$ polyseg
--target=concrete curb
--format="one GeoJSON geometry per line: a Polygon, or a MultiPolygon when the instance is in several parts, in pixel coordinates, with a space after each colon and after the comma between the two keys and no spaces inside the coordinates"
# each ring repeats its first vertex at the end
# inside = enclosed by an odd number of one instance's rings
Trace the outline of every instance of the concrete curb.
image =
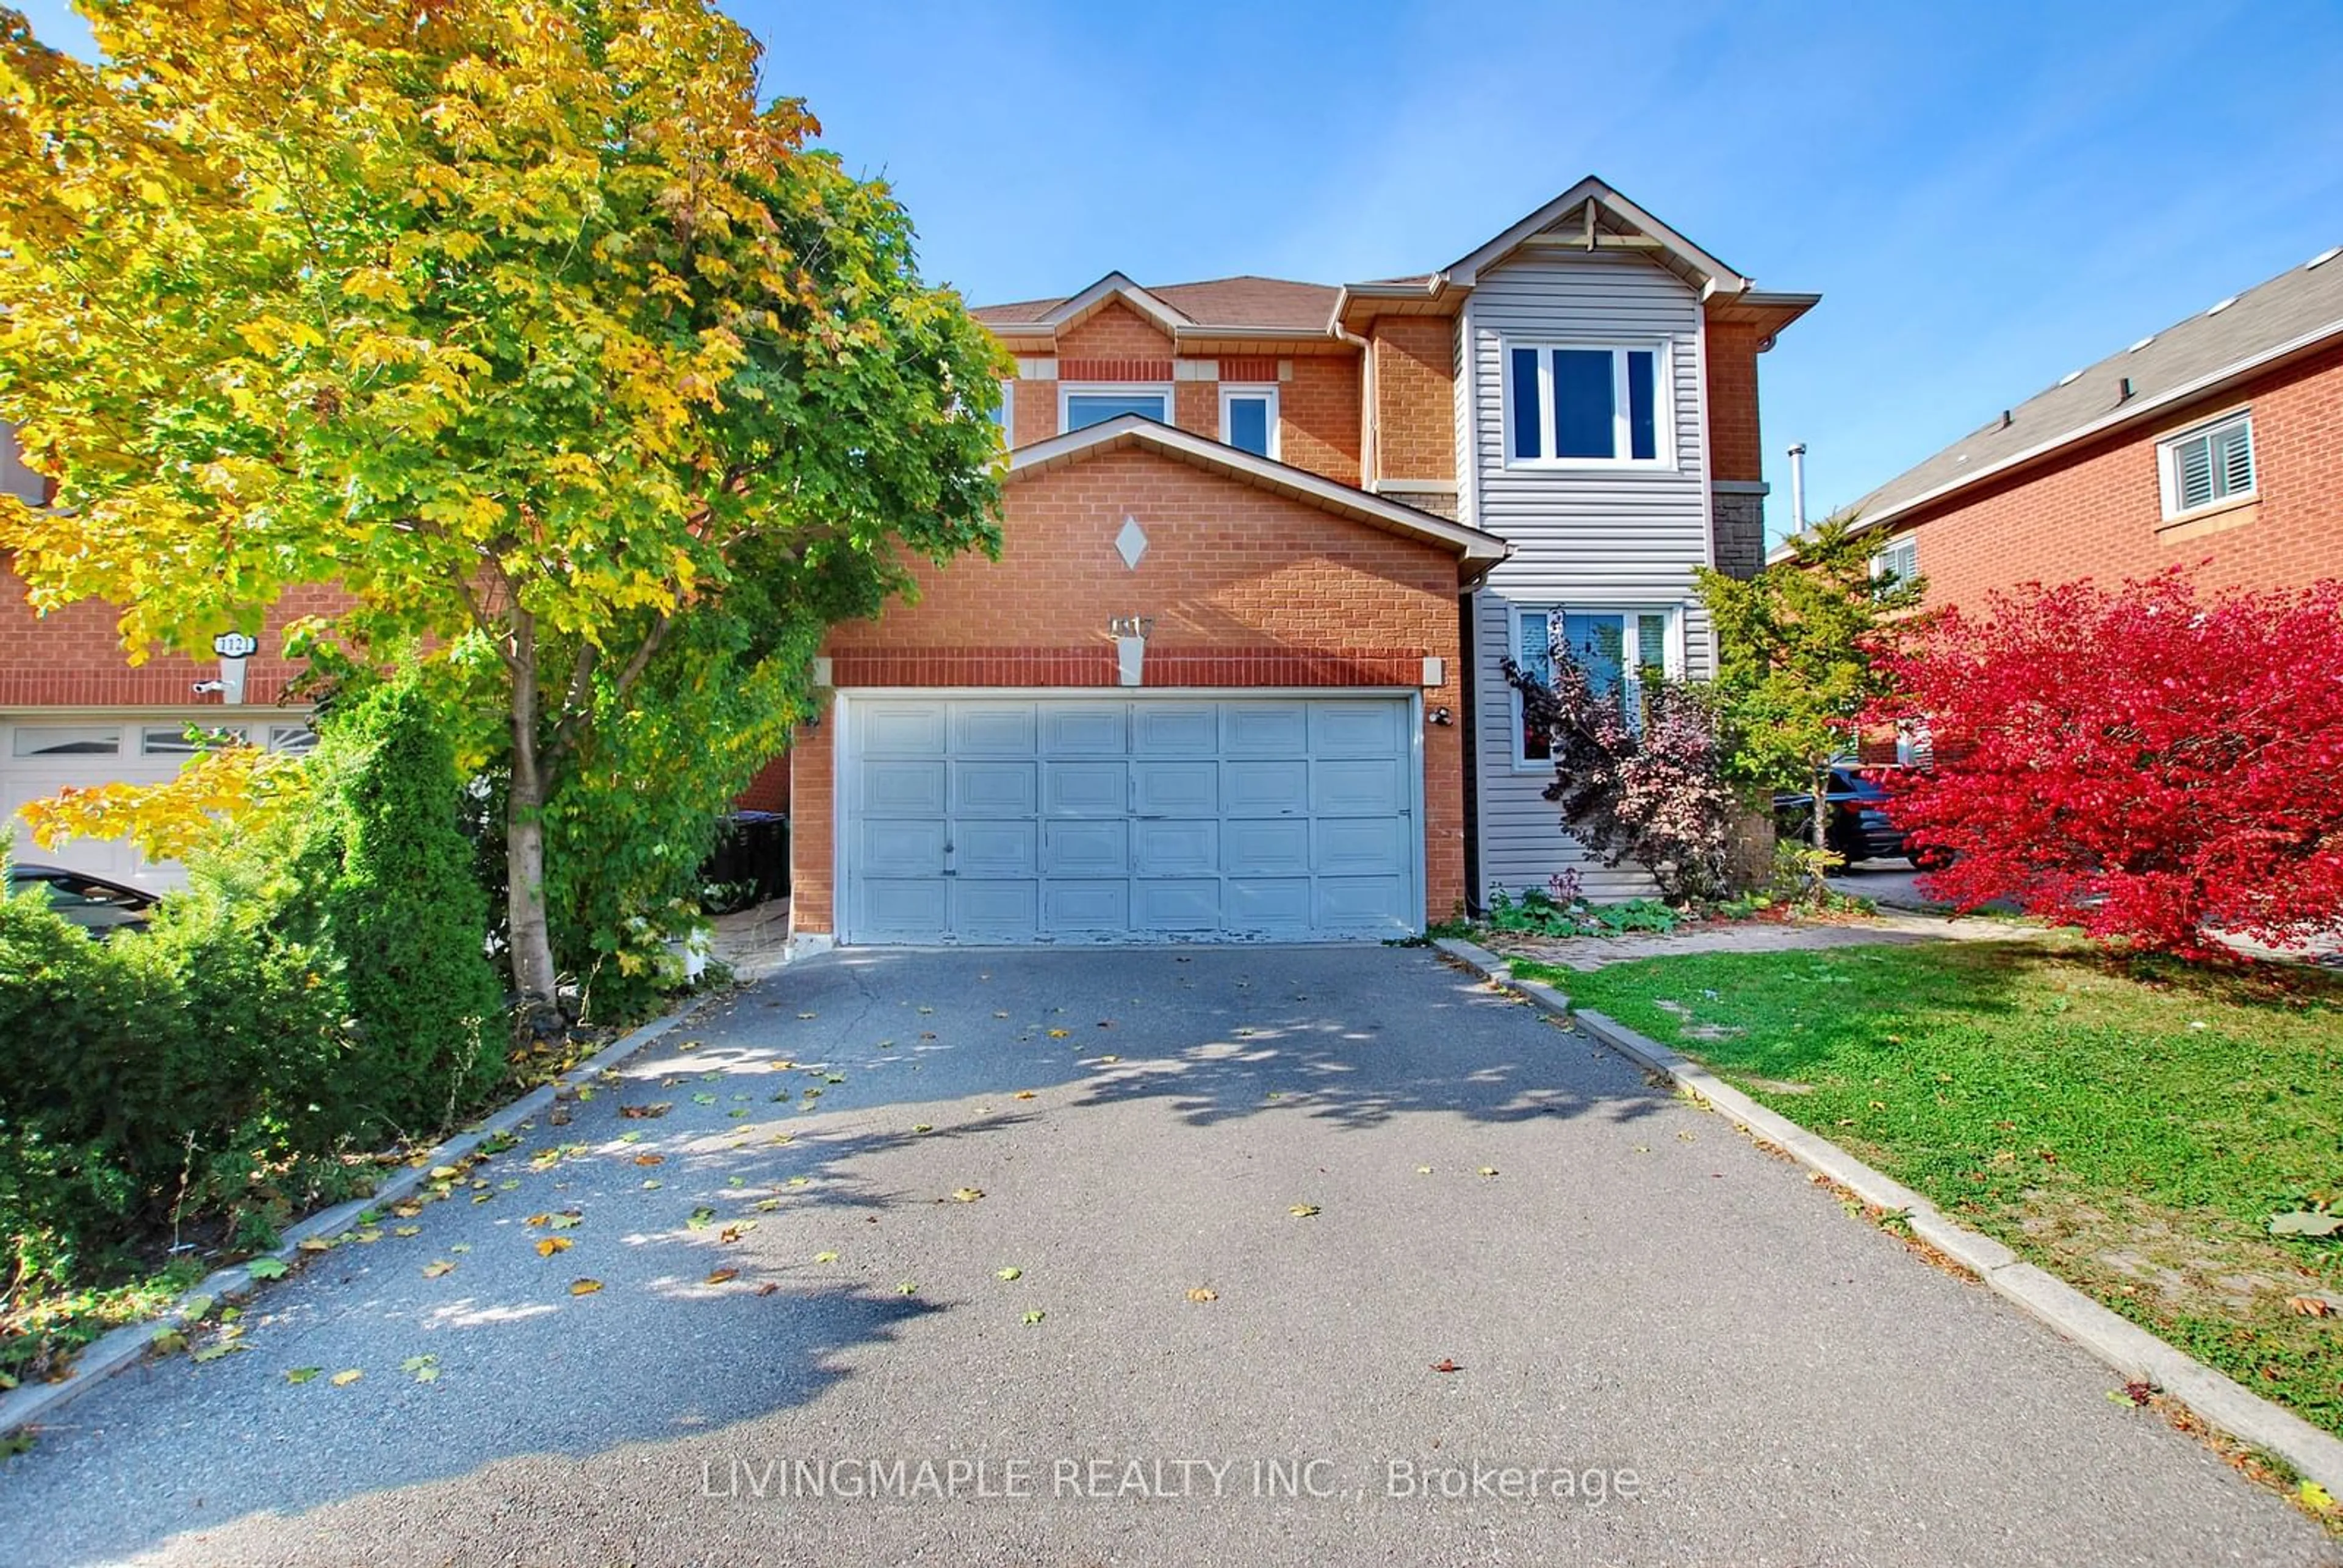
{"type": "MultiPolygon", "coordinates": [[[[703,998],[640,1027],[571,1069],[400,1166],[368,1195],[320,1211],[287,1229],[277,1248],[261,1255],[296,1264],[301,1241],[336,1234],[351,1228],[359,1213],[403,1200],[426,1183],[430,1169],[456,1161],[553,1106],[559,1088],[582,1086],[675,1030],[707,999],[703,998]]],[[[113,1330],[85,1348],[75,1359],[70,1373],[62,1381],[24,1385],[0,1396],[0,1437],[32,1425],[109,1377],[140,1362],[156,1337],[178,1326],[196,1297],[218,1301],[248,1293],[260,1284],[251,1276],[248,1261],[213,1272],[154,1319],[113,1330]]]]}
{"type": "Polygon", "coordinates": [[[2094,1355],[2128,1380],[2150,1383],[2232,1438],[2278,1456],[2332,1493],[2343,1496],[2343,1442],[2140,1328],[2036,1266],[2022,1262],[2007,1246],[1955,1222],[1926,1199],[1748,1097],[1694,1061],[1598,1012],[1571,1008],[1567,998],[1553,987],[1514,976],[1507,961],[1469,942],[1443,938],[1433,945],[1500,987],[1519,992],[1558,1017],[1574,1018],[1580,1029],[1732,1120],[1738,1131],[1785,1151],[1793,1160],[1852,1191],[1868,1205],[1906,1217],[1913,1235],[1976,1273],[1986,1287],[2094,1355]]]}

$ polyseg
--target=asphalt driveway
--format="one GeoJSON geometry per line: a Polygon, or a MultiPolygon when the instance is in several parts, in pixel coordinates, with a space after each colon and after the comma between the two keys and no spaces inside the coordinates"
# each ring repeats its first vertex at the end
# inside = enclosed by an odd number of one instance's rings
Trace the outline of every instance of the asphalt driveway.
{"type": "Polygon", "coordinates": [[[2308,1523],[2151,1415],[2109,1401],[2110,1373],[1977,1288],[1926,1265],[1716,1120],[1670,1100],[1625,1063],[1416,950],[1316,949],[837,954],[799,965],[731,999],[630,1063],[624,1080],[470,1173],[482,1183],[326,1255],[256,1302],[243,1351],[199,1365],[179,1357],[96,1390],[0,1476],[6,1562],[465,1563],[2330,1563],[2343,1558],[2308,1523]]]}

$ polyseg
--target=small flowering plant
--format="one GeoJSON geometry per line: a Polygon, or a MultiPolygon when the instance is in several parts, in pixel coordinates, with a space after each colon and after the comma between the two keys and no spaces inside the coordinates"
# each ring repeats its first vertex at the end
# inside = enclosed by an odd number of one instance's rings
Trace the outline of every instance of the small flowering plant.
{"type": "Polygon", "coordinates": [[[1721,773],[1722,751],[1715,712],[1703,691],[1652,669],[1600,689],[1556,639],[1550,685],[1509,658],[1503,667],[1507,679],[1521,694],[1525,729],[1547,738],[1556,777],[1543,794],[1561,807],[1562,829],[1614,867],[1631,859],[1649,872],[1666,898],[1677,901],[1720,897],[1728,890],[1728,840],[1735,801],[1721,773]]]}

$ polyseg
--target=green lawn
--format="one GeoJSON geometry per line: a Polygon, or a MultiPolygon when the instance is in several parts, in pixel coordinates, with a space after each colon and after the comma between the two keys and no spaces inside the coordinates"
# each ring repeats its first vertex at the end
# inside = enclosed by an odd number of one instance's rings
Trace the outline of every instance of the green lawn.
{"type": "Polygon", "coordinates": [[[1515,964],[1565,989],[1578,1001],[1695,1056],[1794,1121],[1830,1138],[2107,1304],[2328,1430],[2343,1434],[2343,1240],[2275,1240],[2267,1231],[2271,1213],[2331,1199],[2343,1211],[2343,981],[2303,971],[2250,974],[2105,958],[2073,945],[1943,943],[1646,960],[1585,973],[1515,964]],[[2288,1301],[2309,1296],[2333,1303],[2335,1316],[2310,1316],[2288,1301]]]}

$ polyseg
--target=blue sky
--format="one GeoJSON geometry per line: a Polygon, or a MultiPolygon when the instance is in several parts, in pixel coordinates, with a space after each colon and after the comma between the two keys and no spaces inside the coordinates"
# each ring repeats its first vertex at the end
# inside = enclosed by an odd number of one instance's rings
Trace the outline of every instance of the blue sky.
{"type": "MultiPolygon", "coordinates": [[[[2072,370],[2343,239],[2343,7],[2331,0],[2029,5],[1648,0],[1628,5],[1401,3],[1123,5],[728,0],[728,9],[766,41],[769,89],[807,98],[850,166],[890,178],[920,224],[927,270],[980,302],[1064,294],[1116,267],[1148,284],[1250,272],[1332,282],[1431,269],[1453,259],[1589,172],[1597,174],[1766,288],[1820,291],[1825,301],[1761,362],[1774,531],[1787,524],[1786,445],[1807,442],[1810,512],[1848,501],[2072,370]]],[[[52,0],[27,7],[44,36],[87,38],[52,0]]]]}

